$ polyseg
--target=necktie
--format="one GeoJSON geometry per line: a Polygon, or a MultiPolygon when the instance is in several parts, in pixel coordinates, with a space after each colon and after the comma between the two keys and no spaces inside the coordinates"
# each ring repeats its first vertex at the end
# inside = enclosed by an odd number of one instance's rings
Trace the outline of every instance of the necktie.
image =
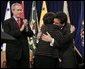
{"type": "Polygon", "coordinates": [[[18,27],[20,28],[21,23],[20,18],[17,18],[18,27]]]}

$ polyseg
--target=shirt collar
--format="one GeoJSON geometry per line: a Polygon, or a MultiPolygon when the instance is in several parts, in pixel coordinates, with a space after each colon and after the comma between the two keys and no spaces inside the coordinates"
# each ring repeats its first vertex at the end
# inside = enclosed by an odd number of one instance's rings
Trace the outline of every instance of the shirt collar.
{"type": "Polygon", "coordinates": [[[18,18],[15,16],[12,17],[17,21],[18,18]]]}
{"type": "Polygon", "coordinates": [[[17,17],[13,16],[13,17],[17,22],[17,17]]]}

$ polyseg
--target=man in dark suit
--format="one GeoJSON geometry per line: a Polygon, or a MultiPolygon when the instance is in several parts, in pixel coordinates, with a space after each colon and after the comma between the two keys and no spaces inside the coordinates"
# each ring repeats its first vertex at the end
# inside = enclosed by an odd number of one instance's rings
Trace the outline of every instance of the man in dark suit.
{"type": "Polygon", "coordinates": [[[67,22],[67,15],[66,14],[62,12],[58,12],[56,15],[55,19],[54,17],[54,23],[52,23],[60,27],[61,29],[60,30],[62,33],[63,34],[58,36],[59,38],[59,40],[57,40],[50,35],[45,35],[45,33],[42,37],[42,40],[48,42],[49,42],[53,44],[53,47],[57,48],[54,53],[54,55],[56,55],[56,51],[58,48],[59,52],[58,50],[59,56],[59,67],[66,68],[73,68],[77,67],[77,64],[75,54],[73,42],[73,35],[75,30],[74,26],[73,26],[68,23],[67,22]]]}
{"type": "Polygon", "coordinates": [[[13,3],[15,4],[12,4],[11,8],[13,15],[14,16],[9,19],[3,22],[3,24],[4,32],[5,32],[12,36],[17,40],[15,41],[7,43],[9,42],[7,42],[6,50],[6,54],[7,66],[9,68],[28,68],[29,66],[29,47],[27,39],[27,36],[32,37],[33,36],[33,32],[31,30],[29,25],[28,24],[28,23],[27,19],[21,19],[20,16],[21,15],[23,10],[21,4],[17,3],[13,3]],[[26,28],[28,25],[28,31],[26,31],[26,28]]]}

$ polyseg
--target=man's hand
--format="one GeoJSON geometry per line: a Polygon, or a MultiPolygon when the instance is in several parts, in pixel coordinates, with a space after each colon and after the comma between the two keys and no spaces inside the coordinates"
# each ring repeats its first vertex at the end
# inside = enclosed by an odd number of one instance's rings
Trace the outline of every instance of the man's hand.
{"type": "Polygon", "coordinates": [[[28,24],[28,20],[27,19],[23,19],[23,23],[26,28],[28,24]]]}
{"type": "Polygon", "coordinates": [[[73,33],[75,30],[75,28],[72,24],[70,28],[71,33],[73,33]]]}
{"type": "Polygon", "coordinates": [[[27,19],[24,19],[23,22],[23,24],[21,28],[20,27],[20,31],[22,31],[27,27],[28,23],[27,19]]]}
{"type": "Polygon", "coordinates": [[[44,41],[48,42],[52,42],[52,38],[53,39],[49,33],[47,31],[47,35],[45,34],[42,35],[41,39],[44,41]]]}

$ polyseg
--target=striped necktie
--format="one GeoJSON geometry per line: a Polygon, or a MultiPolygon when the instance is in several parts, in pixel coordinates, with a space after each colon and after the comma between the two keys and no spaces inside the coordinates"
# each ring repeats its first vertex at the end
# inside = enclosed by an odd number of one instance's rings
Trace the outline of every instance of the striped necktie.
{"type": "Polygon", "coordinates": [[[19,29],[21,25],[21,23],[20,18],[17,18],[17,22],[19,29]]]}

